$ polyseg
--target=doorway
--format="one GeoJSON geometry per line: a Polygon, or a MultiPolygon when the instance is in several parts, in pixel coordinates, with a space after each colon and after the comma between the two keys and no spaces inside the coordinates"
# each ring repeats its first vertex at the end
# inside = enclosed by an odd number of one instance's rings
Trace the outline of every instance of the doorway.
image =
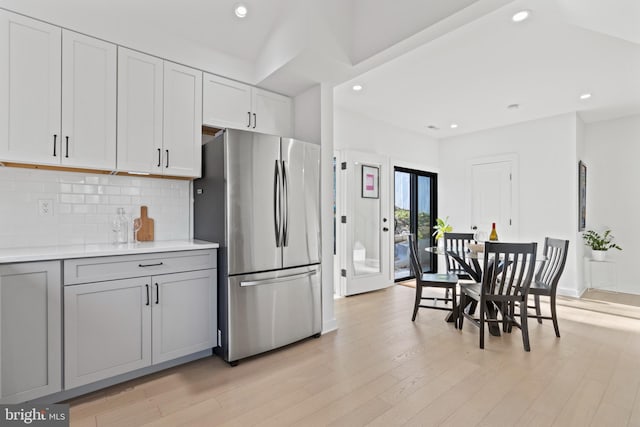
{"type": "Polygon", "coordinates": [[[435,254],[429,253],[424,249],[435,244],[432,232],[437,216],[437,174],[395,166],[394,171],[394,278],[396,282],[413,278],[409,265],[409,251],[407,235],[412,234],[417,236],[419,257],[423,272],[437,272],[437,258],[435,254]]]}

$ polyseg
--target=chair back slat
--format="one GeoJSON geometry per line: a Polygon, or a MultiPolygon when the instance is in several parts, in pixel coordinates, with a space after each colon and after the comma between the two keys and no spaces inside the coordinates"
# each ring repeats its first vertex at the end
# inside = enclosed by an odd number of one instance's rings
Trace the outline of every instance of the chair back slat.
{"type": "MultiPolygon", "coordinates": [[[[464,259],[466,253],[469,252],[469,243],[474,240],[474,233],[444,233],[445,249],[446,253],[454,252],[464,259]]],[[[452,257],[450,255],[446,255],[445,257],[447,272],[459,274],[466,274],[466,272],[462,266],[452,257]]]]}
{"type": "Polygon", "coordinates": [[[568,250],[569,240],[556,239],[547,237],[545,237],[544,248],[544,254],[546,255],[547,259],[536,274],[535,281],[543,284],[550,289],[555,290],[558,284],[561,275],[564,269],[566,262],[568,250]]]}
{"type": "Polygon", "coordinates": [[[410,266],[413,274],[416,279],[419,279],[422,275],[422,268],[419,261],[417,243],[414,234],[410,234],[406,237],[408,238],[410,258],[410,266]]]}
{"type": "Polygon", "coordinates": [[[526,296],[534,276],[537,243],[505,243],[485,242],[485,249],[483,283],[483,293],[489,300],[493,296],[526,296]]]}

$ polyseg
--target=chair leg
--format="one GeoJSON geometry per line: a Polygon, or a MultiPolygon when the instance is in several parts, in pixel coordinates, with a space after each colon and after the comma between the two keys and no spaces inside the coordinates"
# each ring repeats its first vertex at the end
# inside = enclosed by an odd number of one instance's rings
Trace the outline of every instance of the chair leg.
{"type": "MultiPolygon", "coordinates": [[[[528,329],[528,316],[526,310],[520,310],[521,330],[524,348],[528,352],[530,351],[530,347],[528,329]]],[[[526,304],[526,299],[523,303],[522,301],[521,304],[526,304]]]]}
{"type": "Polygon", "coordinates": [[[421,302],[422,290],[422,286],[416,280],[416,290],[414,306],[412,318],[412,321],[415,321],[420,302],[421,302]]]}
{"type": "Polygon", "coordinates": [[[466,304],[466,295],[461,291],[460,295],[460,299],[458,311],[458,316],[457,320],[458,324],[458,329],[462,330],[463,323],[464,317],[464,311],[466,304]]]}
{"type": "MultiPolygon", "coordinates": [[[[457,310],[457,302],[456,304],[457,298],[456,291],[456,287],[455,285],[452,289],[452,315],[456,316],[457,310]]],[[[458,324],[457,319],[455,319],[454,326],[457,330],[458,328],[458,324]]]]}
{"type": "Polygon", "coordinates": [[[540,296],[536,294],[535,296],[534,294],[535,305],[535,309],[537,317],[538,316],[537,320],[539,324],[542,324],[543,323],[541,318],[540,301],[540,296]]]}
{"type": "Polygon", "coordinates": [[[552,318],[556,336],[560,338],[557,315],[556,310],[556,296],[557,295],[553,294],[550,297],[550,302],[552,318]]]}
{"type": "Polygon", "coordinates": [[[479,304],[480,306],[479,311],[480,309],[480,329],[479,333],[480,347],[482,349],[484,349],[484,331],[485,315],[486,309],[485,304],[479,304]]]}
{"type": "Polygon", "coordinates": [[[501,305],[502,318],[503,322],[503,332],[506,333],[508,332],[510,314],[509,313],[509,306],[508,302],[503,302],[501,305]]]}
{"type": "Polygon", "coordinates": [[[445,298],[447,298],[448,300],[449,296],[449,288],[447,288],[445,294],[445,298]]]}

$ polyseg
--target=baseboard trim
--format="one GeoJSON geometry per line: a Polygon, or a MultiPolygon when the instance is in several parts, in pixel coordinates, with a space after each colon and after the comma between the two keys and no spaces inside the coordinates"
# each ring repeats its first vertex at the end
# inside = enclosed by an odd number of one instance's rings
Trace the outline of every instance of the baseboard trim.
{"type": "Polygon", "coordinates": [[[338,329],[337,325],[337,321],[335,318],[330,320],[323,323],[322,334],[325,334],[334,331],[338,329]]]}

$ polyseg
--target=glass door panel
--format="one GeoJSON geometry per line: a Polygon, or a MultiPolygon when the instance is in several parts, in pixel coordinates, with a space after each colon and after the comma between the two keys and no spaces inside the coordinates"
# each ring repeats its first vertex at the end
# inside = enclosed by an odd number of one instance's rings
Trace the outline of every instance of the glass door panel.
{"type": "Polygon", "coordinates": [[[418,175],[417,178],[417,187],[416,191],[417,201],[417,223],[416,227],[417,233],[419,258],[424,272],[435,271],[435,268],[432,268],[432,254],[426,251],[426,248],[434,245],[432,233],[431,204],[432,204],[431,191],[432,181],[431,177],[418,175]]]}
{"type": "Polygon", "coordinates": [[[411,191],[410,180],[411,176],[409,173],[396,170],[394,174],[395,178],[394,229],[394,279],[401,279],[411,276],[409,264],[409,253],[408,242],[406,236],[411,233],[411,224],[410,220],[411,204],[410,199],[411,191]]]}
{"type": "Polygon", "coordinates": [[[396,281],[408,279],[413,277],[409,265],[409,249],[406,235],[413,234],[417,236],[419,256],[423,272],[437,272],[436,257],[424,249],[435,244],[433,239],[432,232],[436,216],[436,175],[431,173],[396,167],[394,174],[395,184],[394,207],[395,231],[394,248],[394,276],[396,281]]]}

